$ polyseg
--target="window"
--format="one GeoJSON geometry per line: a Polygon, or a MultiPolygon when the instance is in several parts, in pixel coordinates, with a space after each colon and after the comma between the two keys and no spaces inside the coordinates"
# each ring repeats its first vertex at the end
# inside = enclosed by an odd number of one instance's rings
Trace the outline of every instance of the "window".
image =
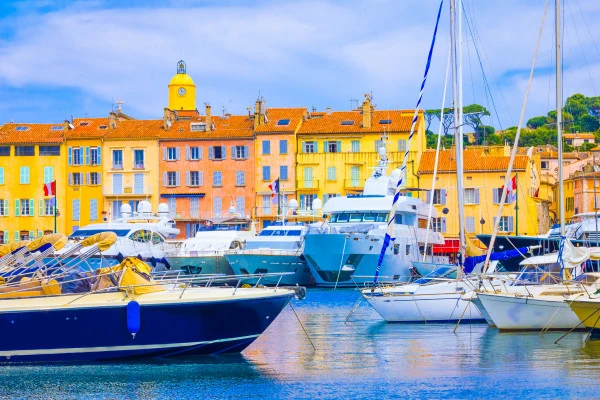
{"type": "Polygon", "coordinates": [[[280,126],[285,126],[289,125],[290,121],[290,119],[280,119],[279,121],[278,119],[277,125],[280,126]]]}
{"type": "Polygon", "coordinates": [[[199,216],[199,198],[197,197],[194,197],[190,198],[190,216],[193,218],[198,218],[199,216]]]}
{"type": "Polygon", "coordinates": [[[178,172],[170,171],[171,172],[166,172],[167,177],[166,182],[166,186],[178,186],[178,181],[179,181],[178,177],[179,173],[178,172]]]}
{"type": "Polygon", "coordinates": [[[351,145],[351,151],[354,152],[360,152],[360,141],[358,140],[352,140],[351,145]]]}
{"type": "Polygon", "coordinates": [[[96,172],[93,172],[88,174],[89,178],[87,183],[90,185],[100,185],[101,183],[100,173],[96,172]]]}
{"type": "Polygon", "coordinates": [[[360,167],[358,166],[351,166],[351,171],[350,169],[351,175],[351,181],[350,183],[352,187],[356,187],[360,186],[360,167]]]}
{"type": "Polygon", "coordinates": [[[201,147],[196,146],[194,147],[190,147],[186,148],[186,159],[196,161],[202,159],[201,147]]]}
{"type": "Polygon", "coordinates": [[[545,170],[549,169],[549,161],[541,161],[541,169],[547,169],[545,170]]]}
{"type": "Polygon", "coordinates": [[[165,148],[165,156],[164,158],[168,161],[175,161],[179,160],[179,148],[177,147],[168,147],[170,148],[165,148]]]}
{"type": "Polygon", "coordinates": [[[53,180],[54,182],[54,168],[51,166],[45,166],[43,170],[43,182],[46,183],[51,183],[53,180]]]}
{"type": "Polygon", "coordinates": [[[566,198],[565,199],[565,205],[566,211],[573,211],[574,209],[574,197],[568,197],[566,198]]]}
{"type": "Polygon", "coordinates": [[[236,202],[235,206],[236,208],[236,212],[239,216],[243,218],[245,215],[245,197],[243,196],[237,196],[236,198],[236,202]]]}
{"type": "Polygon", "coordinates": [[[0,146],[0,156],[10,156],[10,146],[0,146]]]}
{"type": "Polygon", "coordinates": [[[189,171],[188,174],[188,186],[200,186],[203,184],[202,179],[203,175],[202,171],[189,171]]]}
{"type": "Polygon", "coordinates": [[[336,179],[336,167],[327,167],[327,180],[330,181],[335,181],[336,179]]]}
{"type": "Polygon", "coordinates": [[[262,214],[265,215],[270,215],[271,211],[271,199],[270,195],[263,195],[262,198],[262,214]]]}
{"type": "Polygon", "coordinates": [[[20,184],[29,184],[30,182],[30,171],[29,167],[25,166],[24,167],[20,167],[20,184]]]}
{"type": "Polygon", "coordinates": [[[214,160],[224,160],[226,157],[226,147],[224,146],[210,146],[209,149],[209,159],[214,160]]]}
{"type": "Polygon", "coordinates": [[[4,199],[0,199],[0,216],[7,216],[8,214],[8,200],[4,199]]]}
{"type": "Polygon", "coordinates": [[[29,127],[27,126],[18,126],[14,129],[17,131],[28,131],[29,129],[29,127]]]}
{"type": "Polygon", "coordinates": [[[72,203],[72,217],[73,221],[79,221],[80,219],[80,200],[73,200],[72,203]]]}
{"type": "Polygon", "coordinates": [[[349,126],[354,125],[354,121],[352,120],[342,120],[340,124],[343,126],[349,126]]]}
{"type": "Polygon", "coordinates": [[[17,199],[15,204],[16,206],[16,215],[19,216],[33,216],[34,214],[34,208],[33,199],[17,199]]]}
{"type": "MultiPolygon", "coordinates": [[[[512,232],[514,228],[513,227],[513,217],[511,216],[502,216],[500,219],[499,225],[498,226],[498,230],[502,232],[512,232]]],[[[496,217],[494,217],[494,222],[496,221],[496,217]]]]}
{"type": "Polygon", "coordinates": [[[262,169],[262,180],[264,181],[268,181],[271,179],[270,174],[270,166],[263,166],[262,169]]]}
{"type": "Polygon", "coordinates": [[[573,144],[573,140],[571,139],[567,139],[566,142],[568,145],[572,145],[573,144]]]}
{"type": "Polygon", "coordinates": [[[316,142],[310,141],[312,142],[304,142],[303,145],[303,152],[306,153],[316,153],[318,147],[316,142]]]}
{"type": "Polygon", "coordinates": [[[288,141],[286,140],[280,140],[279,143],[279,153],[282,154],[287,154],[288,152],[288,141]]]}
{"type": "MultiPolygon", "coordinates": [[[[493,203],[496,204],[500,204],[501,197],[503,192],[503,188],[493,188],[493,203]]],[[[513,202],[512,196],[508,192],[506,198],[505,203],[508,204],[512,204],[513,202]]]]}
{"type": "Polygon", "coordinates": [[[133,184],[133,193],[136,194],[141,194],[145,193],[144,182],[144,174],[142,173],[135,173],[137,174],[133,174],[133,184]]]}
{"type": "Polygon", "coordinates": [[[222,172],[220,171],[214,171],[213,174],[213,186],[218,187],[222,186],[222,172]]]}
{"type": "Polygon", "coordinates": [[[55,211],[54,202],[54,198],[49,198],[51,199],[44,199],[40,200],[40,215],[44,216],[53,216],[55,211]]]}
{"type": "Polygon", "coordinates": [[[101,160],[100,155],[101,152],[100,147],[91,147],[90,150],[90,165],[99,165],[101,160]]]}
{"type": "Polygon", "coordinates": [[[329,194],[325,194],[324,193],[323,198],[325,204],[329,199],[336,197],[339,197],[340,195],[341,194],[334,193],[330,193],[329,194]]]}
{"type": "Polygon", "coordinates": [[[445,216],[440,218],[432,218],[431,221],[431,226],[433,231],[435,232],[446,233],[446,220],[445,216]]]}
{"type": "Polygon", "coordinates": [[[280,174],[279,178],[282,180],[287,180],[289,179],[288,174],[288,166],[280,166],[280,174]]]}
{"type": "Polygon", "coordinates": [[[303,173],[304,171],[304,187],[307,188],[313,188],[316,182],[313,182],[313,168],[311,167],[305,167],[303,173]]]}
{"type": "Polygon", "coordinates": [[[94,221],[98,220],[98,200],[96,199],[90,199],[90,221],[94,221]]]}
{"type": "Polygon", "coordinates": [[[220,197],[214,197],[213,200],[213,211],[214,217],[221,217],[222,215],[222,198],[220,197]]]}
{"type": "Polygon", "coordinates": [[[379,120],[379,124],[391,124],[392,122],[392,120],[390,119],[381,119],[383,120],[379,120]]]}
{"type": "Polygon", "coordinates": [[[299,203],[300,210],[311,210],[312,208],[312,204],[315,198],[316,198],[316,194],[301,194],[300,197],[300,205],[299,203]]]}
{"type": "Polygon", "coordinates": [[[402,139],[398,140],[398,151],[403,152],[405,152],[407,148],[407,142],[405,139],[402,139]]]}
{"type": "Polygon", "coordinates": [[[262,143],[262,154],[265,155],[269,155],[270,153],[270,141],[268,140],[263,140],[262,143]]]}
{"type": "MultiPolygon", "coordinates": [[[[113,194],[123,194],[123,175],[121,174],[113,174],[113,194]]],[[[116,213],[113,214],[115,218],[119,216],[120,214],[120,209],[116,209],[116,213]]]]}
{"type": "Polygon", "coordinates": [[[465,228],[468,233],[474,233],[475,231],[475,222],[474,217],[466,217],[465,220],[465,228]]]}
{"type": "Polygon", "coordinates": [[[206,131],[206,123],[191,123],[190,126],[190,131],[194,132],[195,131],[206,131]]]}
{"type": "Polygon", "coordinates": [[[248,146],[232,146],[232,158],[235,159],[247,159],[248,157],[248,146]]]}
{"type": "Polygon", "coordinates": [[[113,164],[113,169],[123,169],[123,150],[113,150],[112,152],[113,158],[112,156],[113,164]]]}
{"type": "Polygon", "coordinates": [[[69,147],[68,149],[68,153],[69,165],[82,165],[83,163],[83,155],[82,148],[80,147],[69,147]]]}
{"type": "Polygon", "coordinates": [[[340,141],[336,141],[330,142],[332,141],[328,142],[325,142],[325,148],[327,152],[332,153],[337,153],[341,151],[341,143],[340,141]]]}
{"type": "MultiPolygon", "coordinates": [[[[445,205],[446,203],[446,198],[447,194],[446,193],[446,189],[435,189],[433,197],[433,204],[440,205],[445,205]]],[[[427,203],[429,203],[431,199],[431,191],[427,191],[427,203]]]]}
{"type": "Polygon", "coordinates": [[[465,189],[464,190],[464,200],[465,204],[479,204],[479,189],[475,188],[467,188],[465,189]]]}
{"type": "Polygon", "coordinates": [[[236,171],[236,186],[245,186],[245,172],[243,171],[236,171]]]}
{"type": "Polygon", "coordinates": [[[83,183],[83,173],[71,173],[73,174],[69,174],[69,184],[75,186],[81,186],[83,183]]]}
{"type": "Polygon", "coordinates": [[[376,140],[375,142],[375,146],[374,151],[377,152],[378,152],[380,147],[385,147],[385,145],[384,141],[380,140],[376,140]]]}
{"type": "Polygon", "coordinates": [[[143,169],[144,167],[144,150],[139,149],[135,149],[137,150],[134,150],[134,168],[137,169],[143,169]]]}
{"type": "Polygon", "coordinates": [[[60,154],[60,146],[41,146],[40,144],[39,149],[39,155],[42,156],[59,156],[60,154]]]}
{"type": "Polygon", "coordinates": [[[35,154],[35,146],[15,146],[15,155],[18,156],[34,156],[35,154]]]}
{"type": "Polygon", "coordinates": [[[168,199],[169,213],[169,217],[174,218],[176,215],[176,204],[177,206],[176,198],[174,197],[169,197],[168,199]]]}

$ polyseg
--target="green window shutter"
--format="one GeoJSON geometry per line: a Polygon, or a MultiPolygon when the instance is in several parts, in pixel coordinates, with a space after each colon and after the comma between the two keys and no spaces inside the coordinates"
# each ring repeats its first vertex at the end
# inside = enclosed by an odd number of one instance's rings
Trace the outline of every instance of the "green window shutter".
{"type": "Polygon", "coordinates": [[[338,152],[342,152],[342,148],[341,141],[337,141],[337,150],[338,152]]]}
{"type": "Polygon", "coordinates": [[[5,215],[8,216],[9,214],[9,203],[7,199],[4,200],[4,205],[5,215]]]}
{"type": "Polygon", "coordinates": [[[324,148],[323,152],[326,153],[328,152],[328,141],[324,141],[324,148]]]}
{"type": "Polygon", "coordinates": [[[30,215],[33,216],[35,215],[35,204],[34,199],[30,199],[29,201],[30,215]]]}
{"type": "Polygon", "coordinates": [[[2,166],[0,169],[0,184],[4,184],[4,169],[2,166]]]}
{"type": "Polygon", "coordinates": [[[9,242],[9,231],[4,231],[3,240],[3,241],[5,244],[9,242]]]}
{"type": "Polygon", "coordinates": [[[40,199],[39,202],[39,214],[40,216],[44,216],[45,214],[44,200],[42,199],[40,199]]]}
{"type": "Polygon", "coordinates": [[[15,231],[14,234],[14,242],[19,242],[20,237],[19,236],[19,231],[15,231]]]}
{"type": "Polygon", "coordinates": [[[35,238],[35,232],[34,230],[30,230],[29,233],[29,238],[31,239],[35,238]]]}
{"type": "MultiPolygon", "coordinates": [[[[21,200],[17,199],[15,201],[15,216],[20,216],[20,201],[21,200]]],[[[17,234],[18,236],[18,231],[17,234]]]]}

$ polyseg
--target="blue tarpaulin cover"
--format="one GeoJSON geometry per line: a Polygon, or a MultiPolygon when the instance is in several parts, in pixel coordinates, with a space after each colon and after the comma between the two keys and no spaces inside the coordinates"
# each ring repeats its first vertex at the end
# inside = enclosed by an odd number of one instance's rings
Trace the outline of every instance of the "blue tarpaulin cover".
{"type": "MultiPolygon", "coordinates": [[[[501,260],[506,260],[517,257],[521,256],[528,253],[528,247],[524,247],[513,250],[509,250],[501,252],[493,252],[490,257],[490,261],[501,260]]],[[[480,255],[482,256],[466,257],[464,264],[464,272],[467,274],[472,272],[474,268],[477,264],[485,261],[487,255],[480,255]]]]}

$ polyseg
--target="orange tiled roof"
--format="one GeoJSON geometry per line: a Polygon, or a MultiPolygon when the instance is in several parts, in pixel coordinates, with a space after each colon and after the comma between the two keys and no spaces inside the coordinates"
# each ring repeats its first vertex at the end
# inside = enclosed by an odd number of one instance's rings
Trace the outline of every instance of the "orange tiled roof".
{"type": "Polygon", "coordinates": [[[159,139],[164,131],[163,128],[163,120],[125,120],[117,122],[115,129],[107,129],[104,136],[105,140],[150,139],[159,139]]]}
{"type": "Polygon", "coordinates": [[[190,118],[197,117],[199,114],[197,110],[178,110],[180,111],[174,110],[175,113],[177,117],[184,118],[190,118]]]}
{"type": "MultiPolygon", "coordinates": [[[[484,155],[482,150],[465,150],[463,154],[465,172],[486,171],[498,171],[502,172],[507,170],[510,157],[506,156],[488,156],[484,155]]],[[[456,172],[455,150],[445,150],[439,152],[438,172],[456,172]]],[[[429,150],[422,154],[419,166],[419,173],[433,173],[435,158],[435,151],[429,150]]],[[[517,155],[514,161],[513,170],[525,170],[529,159],[527,156],[517,155]]]]}
{"type": "MultiPolygon", "coordinates": [[[[351,111],[325,113],[320,117],[310,118],[303,122],[298,134],[337,133],[363,133],[368,132],[375,133],[379,133],[383,131],[392,132],[406,132],[410,131],[411,124],[414,111],[408,110],[376,110],[372,112],[371,123],[371,128],[362,128],[363,115],[359,110],[351,111]],[[388,120],[392,123],[379,123],[388,120]],[[341,121],[347,121],[344,125],[341,121]]],[[[419,115],[419,123],[422,123],[423,116],[422,111],[419,115]]],[[[315,113],[310,114],[315,116],[315,113]]]]}
{"type": "Polygon", "coordinates": [[[563,138],[568,139],[595,139],[595,138],[594,134],[590,133],[572,133],[568,134],[563,134],[563,138]]]}
{"type": "Polygon", "coordinates": [[[74,118],[72,124],[73,128],[65,132],[65,137],[68,139],[75,139],[82,138],[86,139],[91,138],[102,138],[108,130],[109,120],[108,118],[74,118]]]}
{"type": "Polygon", "coordinates": [[[64,141],[65,132],[63,123],[55,124],[41,124],[19,123],[8,123],[0,127],[0,143],[56,143],[60,143],[64,141]],[[56,126],[55,130],[51,129],[56,126]]]}
{"type": "Polygon", "coordinates": [[[268,108],[266,114],[267,118],[267,122],[259,126],[254,131],[258,133],[275,132],[294,132],[302,121],[302,119],[306,112],[306,108],[268,108]],[[287,124],[284,124],[285,120],[289,120],[287,124]],[[278,122],[282,121],[281,124],[278,122]]]}
{"type": "Polygon", "coordinates": [[[206,116],[197,117],[190,121],[178,121],[174,122],[169,130],[161,130],[161,134],[160,139],[164,140],[195,139],[209,139],[254,138],[253,125],[253,121],[246,115],[232,115],[227,117],[215,116],[211,116],[211,124],[215,127],[210,131],[191,131],[191,124],[206,122],[206,116]]]}

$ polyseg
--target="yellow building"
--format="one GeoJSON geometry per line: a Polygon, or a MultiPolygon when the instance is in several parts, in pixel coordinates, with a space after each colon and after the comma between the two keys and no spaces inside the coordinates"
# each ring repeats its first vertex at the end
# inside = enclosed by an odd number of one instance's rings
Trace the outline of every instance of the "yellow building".
{"type": "MultiPolygon", "coordinates": [[[[370,98],[368,95],[360,108],[354,111],[338,112],[329,111],[308,114],[297,134],[298,147],[296,174],[298,199],[301,210],[309,210],[315,197],[321,198],[324,202],[331,197],[361,192],[365,180],[370,174],[379,159],[377,151],[385,132],[385,143],[391,170],[402,165],[408,141],[414,110],[374,110],[370,98]]],[[[420,156],[426,148],[425,127],[422,110],[420,111],[409,153],[407,168],[406,188],[417,188],[422,186],[416,173],[420,156]]]]}
{"type": "MultiPolygon", "coordinates": [[[[466,231],[471,234],[492,234],[493,223],[497,213],[510,157],[506,152],[509,150],[499,147],[490,149],[480,148],[470,148],[464,151],[464,184],[466,231]]],[[[517,155],[514,161],[512,177],[516,176],[517,198],[508,199],[503,209],[499,229],[501,234],[535,235],[546,232],[549,224],[548,206],[549,202],[540,197],[539,155],[517,155]]],[[[418,173],[422,190],[420,196],[423,201],[429,201],[432,195],[438,218],[434,219],[432,225],[435,230],[444,234],[447,239],[457,238],[459,231],[458,223],[455,149],[440,151],[437,176],[434,192],[431,191],[435,159],[435,151],[431,150],[423,152],[419,166],[418,173]]]]}
{"type": "Polygon", "coordinates": [[[296,198],[296,164],[297,144],[296,135],[301,126],[303,119],[306,114],[306,108],[273,108],[265,109],[264,100],[256,100],[254,122],[256,166],[254,169],[256,194],[253,216],[261,220],[276,220],[278,204],[272,201],[271,191],[268,186],[275,180],[279,178],[281,198],[280,205],[285,206],[289,200],[296,198]]]}
{"type": "Polygon", "coordinates": [[[137,210],[138,203],[143,200],[149,201],[152,205],[152,211],[156,213],[159,202],[159,140],[164,124],[163,120],[117,120],[110,124],[105,134],[101,152],[102,156],[103,172],[102,184],[104,200],[103,210],[106,220],[112,220],[119,218],[121,205],[127,203],[131,205],[133,210],[137,210]]]}
{"type": "Polygon", "coordinates": [[[110,118],[75,118],[71,124],[67,124],[67,129],[65,133],[67,153],[66,171],[67,175],[66,200],[67,207],[65,211],[66,225],[66,233],[70,234],[82,226],[103,221],[103,213],[104,207],[102,187],[103,183],[102,150],[103,137],[109,128],[110,118]]]}
{"type": "Polygon", "coordinates": [[[60,214],[56,220],[56,228],[58,232],[65,232],[66,152],[64,137],[67,124],[11,124],[0,126],[0,242],[6,243],[40,236],[54,231],[55,226],[53,197],[44,195],[44,184],[56,180],[57,199],[57,209],[60,214]]]}
{"type": "Polygon", "coordinates": [[[177,64],[177,73],[171,80],[168,86],[168,109],[175,111],[185,111],[196,110],[196,86],[190,76],[186,72],[186,63],[181,59],[177,64]]]}

